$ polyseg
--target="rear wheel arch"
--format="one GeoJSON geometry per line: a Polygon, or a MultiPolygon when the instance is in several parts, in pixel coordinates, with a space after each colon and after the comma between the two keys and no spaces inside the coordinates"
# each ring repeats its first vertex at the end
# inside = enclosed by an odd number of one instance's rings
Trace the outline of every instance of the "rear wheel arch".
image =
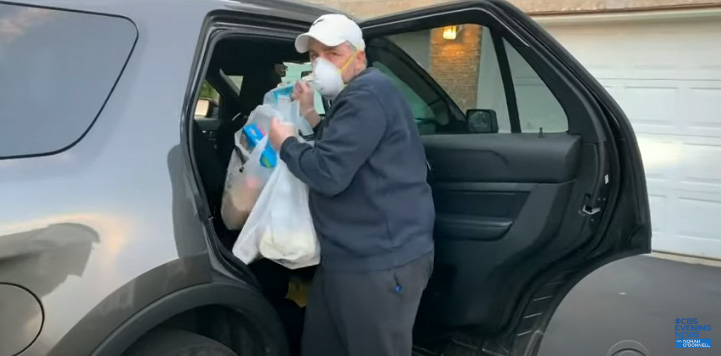
{"type": "MultiPolygon", "coordinates": [[[[90,355],[94,356],[120,356],[145,335],[160,328],[175,328],[181,330],[197,327],[209,322],[213,324],[221,319],[231,318],[237,321],[242,321],[242,331],[235,328],[226,328],[228,333],[238,332],[249,333],[254,338],[254,342],[263,347],[264,355],[287,355],[286,337],[278,315],[262,294],[244,287],[223,283],[210,283],[185,288],[164,297],[144,308],[127,320],[103,340],[99,346],[90,355]],[[207,310],[214,311],[227,311],[223,313],[206,314],[207,310]],[[196,313],[204,317],[196,320],[192,316],[196,313]]],[[[229,334],[222,335],[207,335],[225,344],[234,336],[229,334]]]]}

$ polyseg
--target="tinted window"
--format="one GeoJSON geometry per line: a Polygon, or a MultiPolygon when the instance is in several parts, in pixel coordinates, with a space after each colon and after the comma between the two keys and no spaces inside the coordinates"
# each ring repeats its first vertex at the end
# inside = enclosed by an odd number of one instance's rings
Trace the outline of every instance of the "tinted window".
{"type": "Polygon", "coordinates": [[[549,88],[530,65],[512,45],[503,39],[495,44],[489,28],[473,24],[465,24],[425,30],[386,37],[423,68],[451,99],[452,105],[441,105],[442,98],[430,93],[422,78],[407,69],[409,65],[399,60],[400,56],[392,49],[385,48],[381,41],[371,42],[369,50],[372,65],[385,73],[393,80],[409,102],[423,135],[456,133],[461,134],[469,133],[468,128],[455,122],[467,119],[451,112],[453,105],[462,112],[472,109],[492,110],[496,114],[499,133],[511,133],[511,119],[509,108],[515,106],[520,132],[538,132],[542,128],[544,132],[566,132],[568,128],[568,119],[562,107],[549,88]],[[501,68],[506,63],[511,78],[504,83],[501,68]],[[516,102],[509,102],[506,97],[506,90],[513,90],[516,102]],[[496,52],[496,44],[504,45],[505,56],[499,56],[496,52]]]}
{"type": "Polygon", "coordinates": [[[129,20],[114,17],[0,4],[0,157],[40,154],[61,150],[77,141],[90,126],[100,111],[127,61],[137,35],[135,27],[129,20]]]}
{"type": "Polygon", "coordinates": [[[559,102],[548,87],[529,64],[511,44],[504,40],[504,44],[507,54],[517,100],[521,132],[539,132],[540,128],[545,132],[566,132],[568,128],[568,122],[566,114],[559,102]]]}

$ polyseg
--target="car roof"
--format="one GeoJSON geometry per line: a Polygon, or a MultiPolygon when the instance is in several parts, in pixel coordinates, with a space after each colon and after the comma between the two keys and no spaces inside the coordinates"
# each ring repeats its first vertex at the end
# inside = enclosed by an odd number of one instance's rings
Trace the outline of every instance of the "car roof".
{"type": "Polygon", "coordinates": [[[215,10],[228,10],[260,15],[284,18],[289,20],[312,23],[319,15],[330,13],[340,13],[337,9],[295,0],[184,0],[180,1],[176,0],[15,0],[10,3],[26,5],[106,14],[127,17],[134,21],[139,18],[153,18],[161,20],[168,15],[172,16],[168,21],[187,14],[204,15],[215,10]]]}

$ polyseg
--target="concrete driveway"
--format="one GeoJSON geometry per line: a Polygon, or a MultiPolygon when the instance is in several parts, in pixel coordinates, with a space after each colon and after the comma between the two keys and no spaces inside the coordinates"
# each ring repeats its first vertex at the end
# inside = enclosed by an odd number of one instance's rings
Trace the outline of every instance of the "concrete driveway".
{"type": "MultiPolygon", "coordinates": [[[[615,262],[593,273],[576,286],[562,303],[553,318],[542,343],[539,356],[606,356],[616,343],[627,340],[639,343],[648,351],[643,353],[621,352],[613,356],[646,356],[687,355],[700,356],[721,355],[721,268],[707,265],[692,264],[647,256],[638,256],[615,262]],[[676,318],[697,318],[698,325],[711,325],[711,331],[700,331],[701,338],[713,340],[712,349],[675,349],[675,332],[676,318]]],[[[635,345],[628,341],[625,345],[635,345]]]]}

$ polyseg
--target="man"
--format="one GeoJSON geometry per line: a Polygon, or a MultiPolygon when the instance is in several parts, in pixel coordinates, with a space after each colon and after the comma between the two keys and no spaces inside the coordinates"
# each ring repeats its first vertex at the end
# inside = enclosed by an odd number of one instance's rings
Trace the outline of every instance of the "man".
{"type": "Polygon", "coordinates": [[[287,66],[283,63],[276,63],[274,67],[275,73],[281,78],[285,77],[287,72],[287,66]]]}
{"type": "Polygon", "coordinates": [[[342,15],[323,15],[313,24],[309,31],[296,39],[296,49],[301,53],[308,52],[313,63],[313,87],[333,103],[323,122],[313,108],[313,92],[306,82],[298,81],[293,97],[300,102],[301,112],[318,132],[314,147],[295,138],[293,127],[274,121],[268,137],[292,173],[310,187],[309,204],[321,246],[321,263],[315,275],[308,300],[302,346],[303,356],[410,356],[412,352],[412,329],[422,293],[428,283],[433,267],[433,246],[432,233],[435,214],[430,187],[426,181],[427,169],[423,147],[408,104],[390,80],[374,68],[367,68],[362,32],[356,23],[342,15]]]}

